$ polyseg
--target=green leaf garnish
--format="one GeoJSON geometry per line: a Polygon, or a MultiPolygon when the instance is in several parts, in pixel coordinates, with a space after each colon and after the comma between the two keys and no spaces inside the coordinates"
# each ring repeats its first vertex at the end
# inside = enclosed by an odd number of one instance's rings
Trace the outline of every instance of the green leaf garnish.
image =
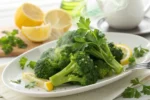
{"type": "Polygon", "coordinates": [[[11,80],[11,82],[18,84],[22,83],[21,82],[20,78],[19,80],[14,81],[16,80],[11,80]]]}
{"type": "Polygon", "coordinates": [[[21,69],[25,69],[24,68],[28,59],[26,57],[22,57],[19,62],[21,69]]]}
{"type": "Polygon", "coordinates": [[[134,56],[137,58],[145,56],[143,55],[146,54],[148,51],[149,53],[149,50],[145,48],[142,48],[140,45],[139,47],[135,47],[134,50],[134,56]]]}
{"type": "Polygon", "coordinates": [[[129,61],[129,65],[134,66],[132,65],[136,65],[136,59],[133,55],[128,59],[129,61]]]}
{"type": "Polygon", "coordinates": [[[150,95],[150,86],[143,85],[143,89],[144,90],[140,91],[146,95],[150,95]]]}
{"type": "Polygon", "coordinates": [[[131,80],[132,85],[136,85],[141,84],[138,78],[134,78],[136,79],[131,80]]]}
{"type": "Polygon", "coordinates": [[[36,62],[34,61],[30,61],[27,66],[33,69],[34,69],[34,68],[36,64],[36,62]]]}
{"type": "Polygon", "coordinates": [[[89,27],[90,23],[90,19],[88,18],[86,19],[82,17],[80,17],[79,23],[77,23],[78,28],[85,29],[89,30],[90,29],[90,25],[89,27]]]}
{"type": "Polygon", "coordinates": [[[141,93],[140,92],[139,93],[137,89],[129,87],[128,86],[122,94],[123,97],[126,98],[137,98],[141,97],[141,93]]]}
{"type": "Polygon", "coordinates": [[[27,47],[27,44],[23,42],[25,41],[22,40],[18,37],[16,37],[16,34],[18,34],[18,30],[15,29],[10,32],[8,31],[2,31],[2,33],[6,34],[6,35],[0,38],[0,45],[2,48],[2,49],[6,55],[10,54],[13,50],[13,47],[18,46],[19,48],[23,48],[23,49],[27,47]]]}
{"type": "Polygon", "coordinates": [[[30,84],[25,85],[25,89],[26,88],[30,89],[35,87],[37,83],[34,81],[32,82],[28,83],[30,84]]]}

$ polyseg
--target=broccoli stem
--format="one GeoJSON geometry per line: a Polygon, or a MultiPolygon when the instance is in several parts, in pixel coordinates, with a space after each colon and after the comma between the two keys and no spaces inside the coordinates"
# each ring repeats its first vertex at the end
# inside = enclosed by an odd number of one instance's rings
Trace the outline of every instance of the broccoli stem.
{"type": "Polygon", "coordinates": [[[58,86],[62,84],[70,81],[74,79],[69,78],[68,74],[73,71],[76,65],[77,64],[72,61],[70,64],[61,71],[51,77],[50,76],[50,80],[54,86],[58,86]]]}
{"type": "Polygon", "coordinates": [[[99,50],[99,51],[93,48],[92,48],[87,51],[91,54],[92,54],[92,55],[104,60],[109,66],[113,68],[114,71],[118,74],[120,74],[123,70],[123,66],[117,61],[115,59],[109,50],[108,49],[110,48],[105,49],[105,53],[104,51],[104,49],[103,51],[100,47],[99,50]]]}

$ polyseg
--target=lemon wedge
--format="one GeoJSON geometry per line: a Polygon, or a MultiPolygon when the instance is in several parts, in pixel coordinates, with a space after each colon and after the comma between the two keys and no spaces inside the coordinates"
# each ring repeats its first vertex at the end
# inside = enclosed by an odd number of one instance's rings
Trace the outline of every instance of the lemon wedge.
{"type": "MultiPolygon", "coordinates": [[[[49,10],[51,11],[47,12],[44,18],[44,23],[46,24],[50,23],[52,27],[52,32],[57,33],[63,33],[69,30],[69,29],[72,25],[72,19],[71,15],[67,14],[69,13],[65,11],[60,9],[55,9],[53,10],[49,10]]],[[[57,35],[62,35],[60,34],[59,34],[57,35]]]]}
{"type": "Polygon", "coordinates": [[[32,4],[28,3],[25,3],[19,7],[16,11],[15,18],[15,23],[17,27],[21,29],[23,25],[24,26],[38,26],[42,24],[43,22],[43,20],[44,14],[40,8],[32,4]]]}
{"type": "Polygon", "coordinates": [[[46,90],[49,91],[53,90],[53,85],[52,84],[49,80],[37,78],[33,73],[22,73],[22,78],[25,80],[32,82],[32,81],[36,82],[36,86],[37,86],[46,90]]]}
{"type": "Polygon", "coordinates": [[[129,64],[129,60],[128,59],[132,56],[132,52],[131,48],[126,45],[122,44],[116,44],[115,46],[120,48],[123,52],[124,53],[123,58],[121,61],[121,64],[124,65],[129,64]]]}
{"type": "Polygon", "coordinates": [[[41,42],[45,41],[50,37],[51,33],[51,28],[50,24],[46,24],[48,25],[39,26],[31,27],[27,27],[23,26],[21,30],[22,34],[31,41],[36,42],[41,42]]]}

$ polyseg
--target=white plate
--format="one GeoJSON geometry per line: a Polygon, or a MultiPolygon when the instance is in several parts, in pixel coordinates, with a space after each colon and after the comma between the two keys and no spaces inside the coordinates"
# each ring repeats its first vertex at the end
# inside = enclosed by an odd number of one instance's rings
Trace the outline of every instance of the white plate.
{"type": "MultiPolygon", "coordinates": [[[[2,80],[5,85],[9,88],[15,91],[29,96],[40,97],[56,97],[68,95],[74,94],[90,90],[101,87],[105,85],[109,84],[124,77],[125,76],[130,74],[131,72],[132,71],[124,72],[122,74],[106,78],[102,80],[100,80],[96,83],[91,85],[85,86],[67,85],[55,88],[57,89],[51,92],[47,92],[44,90],[37,88],[37,87],[33,89],[28,89],[24,88],[25,83],[22,80],[21,84],[15,84],[9,81],[12,80],[21,79],[21,73],[24,72],[31,71],[31,70],[27,68],[23,70],[20,69],[19,64],[19,60],[22,56],[26,56],[29,60],[36,60],[39,58],[43,51],[44,51],[51,47],[54,47],[56,43],[56,41],[54,41],[49,43],[48,43],[33,49],[21,55],[13,60],[4,70],[2,76],[2,80]]],[[[134,35],[119,33],[113,33],[109,34],[109,32],[106,36],[110,42],[121,43],[123,43],[130,46],[132,49],[140,45],[145,48],[149,48],[150,46],[149,41],[142,37],[134,35]]],[[[150,53],[149,53],[145,56],[138,60],[138,63],[144,62],[148,60],[149,58],[150,53]]]]}

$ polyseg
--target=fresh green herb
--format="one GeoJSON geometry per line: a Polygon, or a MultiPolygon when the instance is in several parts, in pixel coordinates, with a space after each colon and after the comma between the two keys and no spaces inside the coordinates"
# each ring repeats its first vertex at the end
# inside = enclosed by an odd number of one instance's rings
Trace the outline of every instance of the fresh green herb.
{"type": "Polygon", "coordinates": [[[136,58],[143,57],[145,53],[149,52],[149,50],[145,48],[142,48],[140,45],[139,47],[135,47],[134,50],[134,55],[136,58]]]}
{"type": "Polygon", "coordinates": [[[21,82],[20,78],[19,80],[14,81],[16,80],[11,80],[11,82],[18,84],[22,83],[21,82]]]}
{"type": "Polygon", "coordinates": [[[88,18],[86,19],[82,17],[81,16],[78,24],[77,22],[78,27],[82,29],[86,29],[86,30],[90,29],[89,24],[90,26],[90,19],[88,18]]]}
{"type": "Polygon", "coordinates": [[[32,82],[28,83],[30,84],[25,85],[25,89],[26,88],[30,89],[35,87],[37,83],[34,81],[32,82]]]}
{"type": "Polygon", "coordinates": [[[141,93],[136,89],[135,88],[127,87],[123,93],[122,94],[123,97],[126,98],[137,98],[141,97],[141,93]]]}
{"type": "Polygon", "coordinates": [[[136,85],[141,84],[138,78],[134,78],[136,79],[131,80],[132,85],[136,85]]]}
{"type": "Polygon", "coordinates": [[[22,57],[19,62],[21,69],[25,69],[24,68],[28,59],[26,57],[22,57]]]}
{"type": "Polygon", "coordinates": [[[129,65],[133,66],[134,65],[136,64],[136,59],[133,55],[128,59],[129,61],[129,65]]]}
{"type": "Polygon", "coordinates": [[[140,91],[146,95],[150,95],[150,86],[143,85],[143,89],[144,90],[140,91]]]}
{"type": "Polygon", "coordinates": [[[7,34],[1,38],[0,39],[0,44],[2,47],[2,49],[6,55],[10,54],[13,50],[13,47],[18,46],[20,48],[26,48],[27,47],[27,43],[26,45],[23,40],[22,40],[18,37],[16,37],[16,34],[18,34],[18,30],[15,29],[10,32],[6,31],[2,31],[2,33],[7,34]]]}
{"type": "Polygon", "coordinates": [[[25,42],[19,38],[16,38],[16,40],[18,47],[23,49],[27,47],[27,44],[23,43],[25,42]]]}
{"type": "Polygon", "coordinates": [[[11,53],[13,50],[12,46],[9,44],[4,44],[3,46],[2,44],[2,49],[5,53],[6,55],[11,53]]]}
{"type": "Polygon", "coordinates": [[[150,86],[142,85],[144,84],[140,82],[138,78],[134,78],[136,79],[131,80],[132,86],[141,85],[143,86],[143,88],[141,92],[140,92],[136,89],[132,87],[127,87],[123,93],[122,94],[123,97],[126,98],[139,98],[141,95],[142,92],[144,95],[150,95],[150,86]]]}
{"type": "Polygon", "coordinates": [[[36,64],[36,62],[34,61],[30,61],[27,66],[33,69],[34,69],[34,68],[36,64]]]}

